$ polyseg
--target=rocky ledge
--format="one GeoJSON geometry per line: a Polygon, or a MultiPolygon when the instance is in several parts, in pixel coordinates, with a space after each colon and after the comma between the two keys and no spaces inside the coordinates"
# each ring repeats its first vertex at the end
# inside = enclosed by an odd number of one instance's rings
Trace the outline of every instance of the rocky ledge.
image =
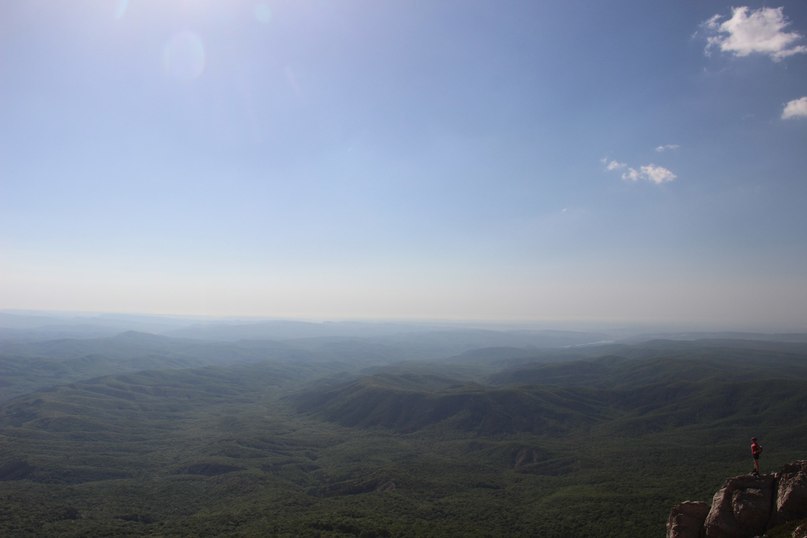
{"type": "MultiPolygon", "coordinates": [[[[767,530],[785,523],[807,518],[807,460],[800,460],[784,466],[778,473],[757,476],[747,475],[729,478],[714,496],[711,505],[704,502],[686,501],[673,507],[667,523],[667,538],[751,538],[763,535],[767,530]]],[[[807,524],[802,524],[793,532],[793,538],[803,538],[807,533],[807,524]]]]}

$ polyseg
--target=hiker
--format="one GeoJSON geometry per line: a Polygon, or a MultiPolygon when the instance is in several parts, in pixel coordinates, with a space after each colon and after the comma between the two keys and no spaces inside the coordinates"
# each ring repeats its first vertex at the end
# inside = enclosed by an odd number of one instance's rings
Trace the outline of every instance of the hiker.
{"type": "Polygon", "coordinates": [[[755,476],[759,476],[759,457],[762,452],[763,448],[758,442],[757,437],[751,437],[751,451],[754,461],[754,468],[753,473],[755,476]]]}

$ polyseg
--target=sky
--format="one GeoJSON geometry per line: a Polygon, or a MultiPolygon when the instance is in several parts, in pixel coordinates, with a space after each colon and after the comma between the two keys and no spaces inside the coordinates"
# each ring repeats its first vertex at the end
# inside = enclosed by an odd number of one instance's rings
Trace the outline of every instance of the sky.
{"type": "Polygon", "coordinates": [[[387,319],[665,323],[707,328],[807,331],[807,2],[794,0],[770,3],[709,0],[438,0],[426,2],[387,0],[32,0],[0,2],[0,309],[56,310],[333,319],[387,319]]]}

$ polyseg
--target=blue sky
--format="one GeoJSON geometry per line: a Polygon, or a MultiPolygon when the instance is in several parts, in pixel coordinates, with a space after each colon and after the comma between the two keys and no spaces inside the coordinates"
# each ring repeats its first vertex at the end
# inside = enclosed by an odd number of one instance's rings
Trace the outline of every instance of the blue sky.
{"type": "Polygon", "coordinates": [[[0,308],[317,318],[450,319],[553,322],[665,323],[710,327],[807,330],[807,5],[801,0],[741,5],[711,0],[552,1],[184,0],[33,1],[0,3],[0,308]]]}

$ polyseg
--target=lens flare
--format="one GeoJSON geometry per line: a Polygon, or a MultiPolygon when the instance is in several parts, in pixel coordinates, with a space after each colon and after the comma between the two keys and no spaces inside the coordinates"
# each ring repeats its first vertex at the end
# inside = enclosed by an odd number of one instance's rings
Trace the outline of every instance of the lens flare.
{"type": "Polygon", "coordinates": [[[183,31],[174,35],[164,47],[163,56],[163,64],[166,74],[178,80],[189,81],[198,78],[204,71],[206,62],[204,44],[198,35],[190,31],[183,31]]]}
{"type": "Polygon", "coordinates": [[[128,7],[128,0],[117,0],[116,5],[114,16],[115,19],[118,20],[122,19],[125,15],[128,7]]]}
{"type": "Polygon", "coordinates": [[[260,2],[255,4],[254,9],[254,13],[255,19],[259,22],[263,24],[269,24],[272,17],[272,13],[270,7],[266,3],[260,2]]]}

